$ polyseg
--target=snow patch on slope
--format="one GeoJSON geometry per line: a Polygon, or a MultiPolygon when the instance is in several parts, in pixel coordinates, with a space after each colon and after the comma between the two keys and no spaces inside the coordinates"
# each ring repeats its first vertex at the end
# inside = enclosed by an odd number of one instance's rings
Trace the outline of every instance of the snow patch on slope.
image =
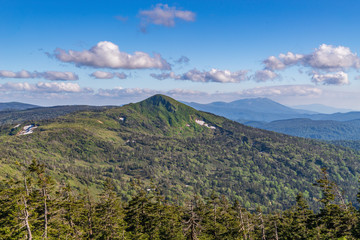
{"type": "Polygon", "coordinates": [[[216,129],[216,127],[214,126],[210,126],[206,123],[204,122],[206,121],[196,119],[195,122],[200,125],[203,126],[204,126],[211,129],[216,129]]]}

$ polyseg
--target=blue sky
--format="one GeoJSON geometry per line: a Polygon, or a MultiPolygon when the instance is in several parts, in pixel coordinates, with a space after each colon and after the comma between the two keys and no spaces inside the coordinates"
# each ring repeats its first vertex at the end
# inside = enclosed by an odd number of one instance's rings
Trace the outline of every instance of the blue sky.
{"type": "Polygon", "coordinates": [[[77,104],[121,104],[138,101],[157,93],[167,94],[179,100],[200,102],[227,101],[255,97],[267,97],[286,105],[299,105],[317,103],[360,110],[357,104],[360,100],[360,59],[357,54],[360,49],[358,25],[360,21],[360,1],[303,1],[280,0],[196,1],[111,1],[107,0],[97,1],[34,1],[0,0],[1,5],[0,14],[0,102],[19,101],[42,105],[77,104]]]}

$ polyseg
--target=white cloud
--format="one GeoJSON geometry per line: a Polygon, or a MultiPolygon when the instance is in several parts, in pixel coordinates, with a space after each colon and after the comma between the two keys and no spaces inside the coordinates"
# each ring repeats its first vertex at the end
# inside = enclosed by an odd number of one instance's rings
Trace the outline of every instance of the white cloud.
{"type": "Polygon", "coordinates": [[[78,80],[79,79],[77,75],[71,72],[66,72],[50,71],[46,71],[48,72],[39,73],[39,76],[45,78],[43,79],[52,80],[70,81],[78,80]]]}
{"type": "Polygon", "coordinates": [[[95,72],[94,72],[89,76],[91,76],[97,79],[112,79],[114,76],[114,74],[109,72],[97,71],[95,72]]]}
{"type": "Polygon", "coordinates": [[[296,54],[289,52],[286,54],[280,54],[278,58],[277,58],[274,56],[270,56],[268,59],[264,60],[265,67],[266,69],[275,70],[280,70],[290,66],[294,65],[298,63],[303,59],[304,59],[304,55],[300,54],[296,54]]]}
{"type": "Polygon", "coordinates": [[[266,79],[266,75],[262,74],[261,77],[260,72],[265,73],[264,71],[274,72],[276,70],[282,70],[295,65],[304,67],[308,67],[315,72],[312,77],[312,82],[327,85],[342,85],[349,84],[348,76],[344,71],[351,69],[360,69],[360,58],[347,47],[322,44],[310,54],[296,54],[289,52],[286,54],[279,54],[279,57],[271,56],[263,61],[265,68],[263,71],[258,71],[259,75],[256,79],[266,79]]]}
{"type": "Polygon", "coordinates": [[[18,83],[9,82],[4,84],[0,84],[0,91],[3,92],[15,91],[36,92],[57,93],[61,92],[66,93],[66,92],[70,93],[91,92],[92,92],[92,90],[88,88],[81,88],[78,84],[74,83],[56,82],[49,82],[45,83],[43,82],[39,82],[36,84],[31,84],[26,82],[20,83],[22,82],[18,83]]]}
{"type": "Polygon", "coordinates": [[[30,84],[26,82],[22,82],[18,83],[8,82],[9,83],[1,84],[0,85],[0,91],[36,91],[36,86],[34,84],[30,84]]]}
{"type": "Polygon", "coordinates": [[[49,83],[50,82],[44,83],[45,82],[40,82],[36,84],[36,86],[39,91],[50,92],[81,92],[82,90],[80,86],[76,83],[63,83],[65,82],[57,83],[53,82],[49,83]]]}
{"type": "Polygon", "coordinates": [[[322,74],[314,73],[312,77],[312,81],[317,84],[330,85],[344,85],[349,84],[348,76],[346,73],[342,72],[336,72],[338,73],[322,74]]]}
{"type": "Polygon", "coordinates": [[[32,73],[28,71],[23,70],[18,72],[14,72],[5,70],[1,70],[0,73],[0,77],[3,78],[35,78],[37,74],[38,73],[32,73]]]}
{"type": "Polygon", "coordinates": [[[306,57],[306,64],[314,68],[329,70],[329,71],[342,69],[353,68],[360,68],[360,60],[356,54],[351,52],[351,51],[348,47],[340,46],[336,47],[331,45],[322,44],[319,48],[314,51],[313,53],[306,57]]]}
{"type": "Polygon", "coordinates": [[[171,27],[175,26],[175,19],[180,19],[186,21],[195,21],[196,14],[194,12],[188,11],[179,10],[175,7],[170,7],[166,4],[158,4],[150,10],[144,10],[139,12],[139,16],[141,19],[142,30],[146,32],[146,27],[150,24],[161,25],[169,27],[171,27]]]}
{"type": "Polygon", "coordinates": [[[168,73],[154,74],[150,74],[152,77],[160,80],[169,79],[169,78],[177,80],[187,80],[195,82],[208,82],[229,83],[236,83],[248,80],[247,73],[248,71],[244,70],[240,71],[232,72],[228,70],[224,70],[212,69],[209,71],[200,71],[196,69],[193,69],[181,75],[177,75],[172,72],[168,73]]]}
{"type": "Polygon", "coordinates": [[[162,69],[167,70],[171,69],[171,65],[158,54],[154,54],[153,58],[149,54],[139,51],[134,53],[133,55],[120,51],[118,46],[111,42],[106,41],[102,41],[95,46],[88,50],[81,51],[76,51],[72,50],[66,51],[62,49],[58,48],[55,51],[55,57],[59,60],[63,62],[73,63],[79,66],[88,66],[98,68],[128,69],[162,69]]]}
{"type": "Polygon", "coordinates": [[[261,87],[250,89],[245,90],[239,93],[242,97],[265,97],[286,96],[306,96],[319,95],[323,92],[322,91],[321,89],[313,86],[305,85],[284,85],[280,86],[262,87],[261,87]]]}
{"type": "Polygon", "coordinates": [[[268,80],[272,80],[278,77],[278,76],[279,75],[274,72],[270,70],[266,69],[264,70],[262,70],[256,71],[255,75],[252,77],[258,82],[264,82],[268,80]]]}
{"type": "Polygon", "coordinates": [[[337,46],[322,44],[310,54],[296,54],[289,52],[286,54],[280,54],[278,58],[271,56],[265,60],[264,59],[265,68],[271,70],[279,70],[295,65],[300,65],[313,68],[313,69],[327,71],[329,72],[334,71],[345,70],[351,68],[360,69],[360,60],[356,53],[351,52],[350,48],[342,46],[337,46]]]}
{"type": "Polygon", "coordinates": [[[115,87],[117,88],[109,89],[99,89],[97,95],[102,97],[106,97],[119,98],[117,97],[124,98],[129,98],[133,97],[140,98],[148,97],[158,93],[160,92],[155,90],[150,89],[136,88],[129,88],[115,87]]]}
{"type": "Polygon", "coordinates": [[[3,71],[0,71],[0,78],[42,78],[47,80],[51,80],[56,81],[54,80],[69,81],[77,80],[79,79],[77,75],[75,73],[69,72],[50,71],[42,72],[31,72],[23,70],[18,72],[14,72],[5,70],[1,70],[3,71]]]}
{"type": "Polygon", "coordinates": [[[194,96],[207,95],[209,94],[204,92],[193,90],[186,89],[182,89],[176,88],[178,89],[173,89],[166,92],[166,94],[175,98],[177,97],[194,96]]]}
{"type": "Polygon", "coordinates": [[[127,77],[128,76],[124,73],[116,73],[100,71],[95,71],[97,72],[93,72],[90,76],[91,76],[97,79],[114,79],[112,78],[116,77],[120,79],[126,79],[127,77]]]}
{"type": "Polygon", "coordinates": [[[177,75],[173,72],[168,72],[170,73],[166,73],[154,74],[155,73],[150,74],[150,76],[156,79],[161,80],[170,79],[174,79],[178,80],[182,78],[181,77],[180,75],[177,75]]]}

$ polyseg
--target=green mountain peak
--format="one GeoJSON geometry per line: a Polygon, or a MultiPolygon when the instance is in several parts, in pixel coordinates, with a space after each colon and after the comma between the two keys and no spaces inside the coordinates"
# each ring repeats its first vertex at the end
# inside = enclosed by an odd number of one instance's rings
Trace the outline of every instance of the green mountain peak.
{"type": "Polygon", "coordinates": [[[160,132],[167,134],[165,135],[182,134],[189,135],[200,131],[202,132],[211,127],[214,129],[214,125],[219,125],[225,119],[211,114],[198,111],[165,95],[158,94],[137,103],[127,105],[123,108],[117,109],[124,113],[124,117],[129,121],[136,122],[138,123],[138,127],[147,130],[151,130],[152,133],[160,132]]]}
{"type": "Polygon", "coordinates": [[[160,111],[164,108],[169,112],[174,113],[179,110],[182,111],[192,112],[197,111],[192,108],[186,105],[179,102],[172,98],[165,95],[159,94],[157,94],[153,96],[138,103],[137,104],[141,106],[143,108],[149,108],[153,110],[155,108],[159,108],[160,111]]]}

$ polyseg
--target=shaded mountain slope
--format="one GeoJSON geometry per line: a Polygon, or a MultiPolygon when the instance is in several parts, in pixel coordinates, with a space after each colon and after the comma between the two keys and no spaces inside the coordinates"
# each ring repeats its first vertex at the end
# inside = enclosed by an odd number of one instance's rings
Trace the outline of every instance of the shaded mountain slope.
{"type": "Polygon", "coordinates": [[[238,199],[247,209],[261,205],[270,210],[287,208],[294,203],[296,194],[303,191],[313,207],[319,195],[318,189],[312,185],[319,176],[320,167],[328,167],[331,178],[338,183],[350,200],[355,203],[360,166],[358,152],[349,149],[252,128],[215,115],[198,111],[163,95],[156,95],[142,102],[121,107],[96,111],[86,111],[74,113],[51,120],[24,123],[32,123],[37,126],[33,134],[18,136],[9,136],[9,132],[17,132],[8,125],[2,127],[0,134],[0,170],[0,177],[20,175],[20,168],[15,162],[30,161],[33,157],[46,164],[58,182],[67,182],[79,189],[87,187],[94,193],[98,192],[101,184],[107,176],[114,179],[117,185],[118,191],[124,199],[128,199],[133,191],[131,184],[135,179],[140,179],[146,187],[153,183],[172,201],[189,198],[195,194],[203,197],[210,196],[213,191],[223,194],[233,200],[238,199]]]}

